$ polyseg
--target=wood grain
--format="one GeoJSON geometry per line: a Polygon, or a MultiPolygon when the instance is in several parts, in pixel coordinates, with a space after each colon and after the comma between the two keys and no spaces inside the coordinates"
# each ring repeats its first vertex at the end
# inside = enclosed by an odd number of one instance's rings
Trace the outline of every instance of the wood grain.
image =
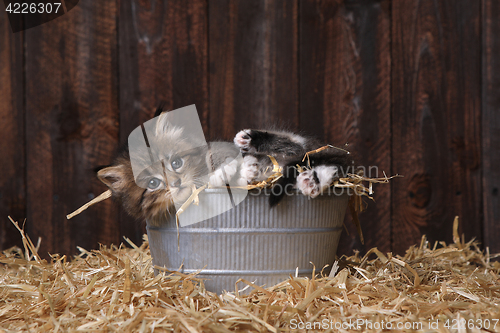
{"type": "Polygon", "coordinates": [[[114,2],[95,1],[83,2],[62,17],[26,31],[26,138],[27,182],[27,230],[32,239],[42,238],[41,253],[46,256],[48,252],[69,254],[77,252],[76,246],[93,249],[98,247],[98,243],[119,243],[117,208],[109,201],[95,206],[70,221],[66,221],[65,216],[106,189],[94,175],[93,168],[110,158],[117,145],[118,137],[117,124],[118,120],[116,22],[116,8],[114,2]]]}
{"type": "MultiPolygon", "coordinates": [[[[381,176],[384,171],[390,175],[390,144],[391,140],[390,113],[390,1],[344,2],[335,1],[327,2],[312,0],[300,2],[300,128],[312,135],[321,135],[323,139],[329,143],[342,147],[345,143],[349,143],[348,149],[353,152],[356,158],[356,166],[361,166],[373,177],[381,176]]],[[[376,203],[370,201],[367,211],[359,216],[365,236],[365,246],[361,244],[351,220],[351,215],[346,217],[345,224],[349,231],[342,234],[338,254],[352,254],[354,249],[362,250],[376,246],[383,251],[390,251],[390,185],[381,185],[376,188],[376,203]]]]}
{"type": "Polygon", "coordinates": [[[461,219],[460,233],[464,233],[467,240],[473,237],[481,238],[482,191],[481,184],[481,50],[480,25],[481,9],[479,1],[407,1],[393,1],[392,14],[392,171],[404,175],[403,179],[392,182],[392,208],[393,248],[395,252],[402,253],[412,244],[418,243],[422,234],[426,234],[431,241],[438,240],[451,241],[453,217],[458,214],[461,219]]]}
{"type": "Polygon", "coordinates": [[[360,216],[367,243],[362,247],[348,216],[345,222],[351,234],[343,234],[338,254],[346,254],[376,246],[381,250],[401,253],[426,233],[431,240],[451,241],[452,218],[459,214],[466,240],[476,236],[493,252],[500,252],[500,168],[500,115],[500,61],[500,3],[495,0],[368,0],[266,0],[244,1],[217,0],[159,1],[126,0],[108,1],[82,1],[64,16],[22,33],[12,34],[5,13],[0,13],[0,155],[0,213],[5,220],[0,229],[0,248],[22,243],[6,218],[8,214],[21,221],[27,216],[27,231],[33,239],[42,236],[42,252],[76,253],[76,245],[95,249],[98,243],[119,243],[123,234],[140,244],[145,225],[128,217],[110,200],[99,204],[67,223],[64,216],[106,189],[96,178],[92,168],[110,163],[120,144],[126,143],[130,131],[149,119],[161,100],[169,110],[195,103],[207,138],[231,140],[238,130],[250,127],[289,127],[340,146],[348,142],[359,166],[406,176],[375,188],[376,203],[369,202],[368,211],[360,216]]]}
{"type": "Polygon", "coordinates": [[[210,109],[209,121],[211,137],[220,139],[231,140],[238,131],[245,128],[285,127],[295,131],[298,127],[298,72],[297,68],[298,38],[297,1],[267,1],[263,0],[238,2],[223,0],[211,2],[209,7],[210,109]]]}
{"type": "Polygon", "coordinates": [[[500,253],[500,201],[500,196],[499,192],[500,184],[500,107],[500,37],[498,33],[500,30],[500,2],[493,0],[484,0],[482,9],[483,19],[483,38],[482,42],[483,56],[483,81],[482,85],[483,89],[482,136],[483,186],[484,218],[484,245],[489,247],[491,253],[500,253]]]}
{"type": "Polygon", "coordinates": [[[26,215],[26,185],[25,172],[26,168],[24,147],[25,141],[23,102],[24,97],[23,76],[23,33],[13,34],[6,14],[3,10],[0,14],[0,117],[0,204],[0,249],[4,249],[21,243],[19,233],[6,217],[10,216],[22,223],[26,215]]]}
{"type": "MultiPolygon", "coordinates": [[[[195,104],[205,133],[208,133],[208,77],[207,2],[202,0],[145,1],[127,0],[120,2],[119,30],[120,56],[120,78],[119,82],[120,96],[120,137],[122,142],[126,144],[128,136],[135,128],[151,118],[160,102],[165,102],[164,110],[172,110],[189,105],[195,104]]],[[[122,211],[121,218],[121,234],[126,235],[136,242],[140,242],[144,231],[145,221],[135,221],[122,211]]]]}

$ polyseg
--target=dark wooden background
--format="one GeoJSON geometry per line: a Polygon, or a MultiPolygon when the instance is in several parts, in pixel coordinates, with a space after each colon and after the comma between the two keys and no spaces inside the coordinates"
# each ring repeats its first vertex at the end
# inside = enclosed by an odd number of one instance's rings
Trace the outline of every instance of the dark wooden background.
{"type": "Polygon", "coordinates": [[[139,244],[144,225],[127,217],[114,202],[107,200],[68,222],[64,216],[106,189],[93,174],[94,167],[110,163],[116,150],[126,140],[131,130],[150,118],[159,101],[164,100],[169,110],[196,103],[207,137],[231,139],[239,129],[277,124],[317,136],[337,146],[348,142],[361,165],[378,167],[380,173],[405,175],[387,185],[376,186],[376,200],[360,218],[367,242],[362,246],[349,222],[350,234],[344,233],[338,253],[352,253],[354,248],[363,252],[376,245],[380,250],[402,253],[425,233],[433,240],[451,241],[453,216],[459,215],[466,240],[475,237],[493,252],[500,252],[500,32],[500,0],[383,0],[377,1],[265,0],[231,1],[181,0],[157,1],[135,0],[97,1],[84,0],[64,16],[41,26],[13,35],[3,9],[0,16],[0,249],[20,243],[20,237],[7,218],[8,214],[22,223],[33,240],[42,237],[41,252],[76,254],[78,245],[91,250],[101,244],[119,243],[125,235],[139,244]]]}

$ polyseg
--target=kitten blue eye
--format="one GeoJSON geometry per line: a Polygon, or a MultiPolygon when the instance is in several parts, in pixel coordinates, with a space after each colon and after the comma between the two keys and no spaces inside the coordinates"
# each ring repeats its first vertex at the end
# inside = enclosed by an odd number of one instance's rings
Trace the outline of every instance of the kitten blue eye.
{"type": "Polygon", "coordinates": [[[177,158],[171,162],[171,165],[174,170],[176,170],[182,167],[183,163],[183,162],[182,158],[177,158]]]}
{"type": "Polygon", "coordinates": [[[162,183],[163,182],[159,179],[157,178],[153,178],[149,180],[148,184],[148,188],[153,190],[158,188],[162,183]]]}

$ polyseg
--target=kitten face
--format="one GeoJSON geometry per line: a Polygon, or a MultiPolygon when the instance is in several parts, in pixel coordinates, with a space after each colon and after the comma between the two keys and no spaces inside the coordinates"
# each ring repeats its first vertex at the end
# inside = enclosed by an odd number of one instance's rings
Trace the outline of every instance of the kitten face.
{"type": "Polygon", "coordinates": [[[188,199],[194,187],[199,187],[207,182],[208,169],[205,159],[207,148],[184,132],[180,127],[169,126],[167,118],[159,116],[155,134],[148,136],[149,148],[136,150],[131,154],[127,152],[117,159],[113,165],[98,171],[98,178],[112,190],[114,197],[120,199],[129,214],[139,219],[145,219],[154,225],[158,225],[162,219],[175,213],[175,203],[181,203],[188,199]],[[134,176],[133,169],[142,171],[134,176]]]}

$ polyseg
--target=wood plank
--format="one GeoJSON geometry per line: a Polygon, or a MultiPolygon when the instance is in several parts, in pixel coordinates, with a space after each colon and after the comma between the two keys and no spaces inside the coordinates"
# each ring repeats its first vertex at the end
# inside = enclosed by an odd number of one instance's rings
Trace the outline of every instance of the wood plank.
{"type": "Polygon", "coordinates": [[[10,216],[22,223],[26,215],[26,182],[25,175],[26,167],[24,149],[24,119],[23,100],[24,96],[23,77],[23,33],[12,33],[8,18],[4,10],[0,14],[0,64],[0,80],[1,84],[0,95],[0,175],[0,249],[4,249],[21,244],[19,233],[6,217],[10,216]]]}
{"type": "Polygon", "coordinates": [[[116,3],[106,1],[83,2],[62,17],[26,31],[26,117],[27,183],[28,231],[33,240],[42,237],[41,254],[58,252],[68,254],[77,252],[76,245],[90,249],[97,248],[99,242],[107,244],[119,242],[117,210],[111,201],[100,203],[68,222],[64,216],[106,189],[98,180],[92,169],[111,160],[112,152],[116,149],[118,138],[117,56],[116,35],[116,3]]]}
{"type": "Polygon", "coordinates": [[[393,160],[392,171],[406,176],[392,183],[392,208],[393,248],[396,253],[402,253],[412,244],[418,243],[422,234],[426,234],[431,241],[444,240],[448,242],[452,241],[452,225],[455,214],[461,216],[461,229],[467,240],[473,237],[481,238],[482,193],[481,176],[481,43],[480,33],[481,3],[473,0],[458,0],[422,1],[405,0],[392,2],[392,129],[393,135],[392,154],[393,160]]]}
{"type": "MultiPolygon", "coordinates": [[[[309,0],[301,2],[300,15],[300,128],[312,135],[321,135],[324,140],[339,147],[349,142],[348,149],[355,154],[357,166],[362,166],[372,176],[382,176],[383,171],[391,175],[390,158],[391,131],[390,119],[390,1],[350,2],[309,0]]],[[[352,254],[354,248],[361,251],[376,246],[383,251],[390,251],[390,234],[391,198],[389,185],[379,185],[376,189],[376,203],[370,202],[367,211],[359,216],[365,236],[365,246],[361,244],[348,213],[345,222],[350,234],[343,233],[337,254],[352,254]]]]}
{"type": "Polygon", "coordinates": [[[298,42],[297,38],[298,30],[297,11],[299,2],[282,0],[278,1],[237,1],[221,0],[209,4],[210,76],[210,115],[209,120],[211,137],[228,140],[232,140],[236,132],[245,128],[265,128],[275,125],[293,130],[298,129],[298,73],[297,66],[298,42]]]}
{"type": "MultiPolygon", "coordinates": [[[[143,1],[126,0],[120,2],[119,32],[120,56],[120,139],[125,144],[129,134],[138,126],[152,117],[159,102],[164,101],[166,110],[172,110],[195,103],[205,133],[208,133],[208,33],[207,2],[202,0],[143,1]]],[[[135,221],[122,211],[121,218],[121,233],[129,237],[136,242],[140,242],[145,225],[144,221],[135,221]]]]}
{"type": "Polygon", "coordinates": [[[500,253],[500,244],[498,241],[500,238],[500,196],[499,192],[500,184],[500,111],[500,98],[498,93],[500,90],[500,37],[498,33],[500,30],[500,2],[493,0],[483,0],[483,42],[482,46],[483,54],[483,104],[482,123],[483,192],[484,214],[484,238],[483,243],[490,248],[491,253],[500,253]]]}

